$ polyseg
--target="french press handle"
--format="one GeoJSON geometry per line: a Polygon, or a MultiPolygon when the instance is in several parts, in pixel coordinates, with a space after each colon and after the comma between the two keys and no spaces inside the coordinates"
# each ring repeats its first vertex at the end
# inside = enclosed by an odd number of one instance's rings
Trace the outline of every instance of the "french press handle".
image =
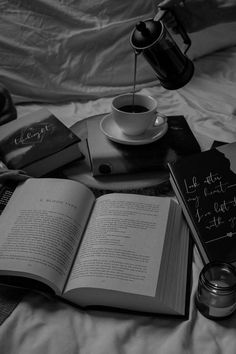
{"type": "Polygon", "coordinates": [[[175,19],[177,24],[177,31],[182,37],[183,41],[186,46],[185,51],[184,49],[184,54],[186,54],[190,47],[192,42],[185,29],[181,23],[179,21],[176,15],[173,11],[168,9],[168,10],[159,9],[159,10],[155,17],[154,16],[154,21],[159,21],[163,19],[167,13],[168,12],[170,12],[175,19]]]}

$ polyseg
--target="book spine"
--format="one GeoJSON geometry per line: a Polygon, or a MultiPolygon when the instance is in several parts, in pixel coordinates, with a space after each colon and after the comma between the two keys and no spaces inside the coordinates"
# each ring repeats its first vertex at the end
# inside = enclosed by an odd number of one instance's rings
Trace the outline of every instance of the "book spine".
{"type": "Polygon", "coordinates": [[[209,262],[210,261],[205,248],[201,240],[201,238],[199,230],[195,222],[194,221],[191,213],[180,190],[178,187],[178,184],[174,177],[174,175],[171,167],[169,164],[170,174],[171,172],[170,178],[170,182],[178,201],[182,208],[184,216],[191,231],[191,234],[198,249],[202,259],[205,264],[209,262]]]}

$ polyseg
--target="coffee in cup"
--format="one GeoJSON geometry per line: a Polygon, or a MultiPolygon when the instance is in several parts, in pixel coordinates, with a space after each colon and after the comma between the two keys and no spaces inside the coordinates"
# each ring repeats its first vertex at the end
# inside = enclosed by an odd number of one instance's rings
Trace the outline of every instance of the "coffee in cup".
{"type": "Polygon", "coordinates": [[[128,93],[128,94],[119,95],[113,99],[111,108],[112,114],[113,119],[124,134],[129,135],[140,135],[144,133],[147,129],[154,127],[157,129],[159,126],[161,130],[161,128],[167,121],[166,116],[162,114],[157,112],[157,103],[155,99],[150,96],[139,94],[128,93]]]}
{"type": "Polygon", "coordinates": [[[144,106],[132,104],[133,105],[126,105],[119,108],[121,111],[129,113],[140,113],[147,112],[148,110],[148,108],[144,107],[144,106]]]}

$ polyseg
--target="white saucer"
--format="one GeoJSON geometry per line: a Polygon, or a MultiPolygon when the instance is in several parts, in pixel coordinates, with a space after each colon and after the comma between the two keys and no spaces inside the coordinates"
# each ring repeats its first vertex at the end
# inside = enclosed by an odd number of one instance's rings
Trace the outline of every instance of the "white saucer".
{"type": "Polygon", "coordinates": [[[142,135],[133,136],[124,134],[116,123],[113,119],[111,114],[107,114],[101,121],[100,124],[100,128],[103,133],[111,140],[118,143],[128,145],[140,145],[149,144],[159,139],[167,132],[168,128],[168,123],[164,124],[161,128],[157,126],[146,130],[142,135]]]}

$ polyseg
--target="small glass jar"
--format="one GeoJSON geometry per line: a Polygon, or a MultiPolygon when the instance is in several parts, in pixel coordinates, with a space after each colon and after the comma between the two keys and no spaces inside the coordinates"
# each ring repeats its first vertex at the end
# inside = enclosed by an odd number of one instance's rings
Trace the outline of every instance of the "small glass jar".
{"type": "Polygon", "coordinates": [[[196,305],[199,311],[206,317],[212,319],[222,319],[232,315],[236,308],[236,268],[232,265],[227,263],[219,262],[210,262],[203,268],[199,276],[198,288],[196,293],[195,298],[196,305]]]}

